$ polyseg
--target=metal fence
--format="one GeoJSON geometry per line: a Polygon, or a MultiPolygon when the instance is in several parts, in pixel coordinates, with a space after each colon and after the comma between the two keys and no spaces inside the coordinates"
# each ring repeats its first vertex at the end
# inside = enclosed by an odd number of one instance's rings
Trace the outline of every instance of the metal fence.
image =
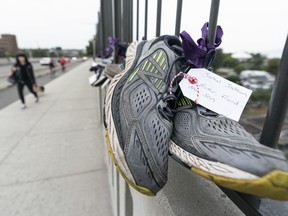
{"type": "MultiPolygon", "coordinates": [[[[148,19],[148,7],[149,1],[147,0],[101,0],[101,7],[98,16],[98,23],[96,27],[96,34],[95,39],[96,49],[95,47],[96,53],[105,49],[107,37],[111,36],[118,39],[123,42],[132,42],[133,38],[133,33],[135,33],[137,40],[147,39],[148,19]],[[144,11],[144,36],[139,35],[139,14],[140,10],[144,11]],[[145,5],[144,9],[139,7],[141,1],[145,5]],[[133,14],[133,8],[136,8],[136,12],[133,14]]],[[[264,145],[275,148],[277,144],[282,127],[287,108],[288,100],[288,93],[287,89],[288,77],[288,36],[284,49],[277,77],[272,94],[260,141],[264,145]]],[[[283,213],[288,214],[288,202],[279,202],[246,195],[223,188],[221,188],[226,195],[239,207],[244,214],[249,215],[283,215],[283,213]]],[[[208,41],[212,43],[215,41],[215,34],[217,23],[218,13],[220,4],[220,0],[211,0],[211,3],[208,32],[208,41]]],[[[182,0],[177,0],[175,30],[175,35],[180,34],[181,24],[182,0]]],[[[157,0],[156,31],[156,36],[161,35],[161,22],[162,0],[157,0]]],[[[116,173],[114,173],[113,182],[117,182],[115,178],[116,173]]],[[[129,190],[125,185],[125,191],[129,190]]],[[[119,184],[116,189],[117,191],[119,188],[119,184]]],[[[117,193],[119,198],[119,190],[117,193]]]]}

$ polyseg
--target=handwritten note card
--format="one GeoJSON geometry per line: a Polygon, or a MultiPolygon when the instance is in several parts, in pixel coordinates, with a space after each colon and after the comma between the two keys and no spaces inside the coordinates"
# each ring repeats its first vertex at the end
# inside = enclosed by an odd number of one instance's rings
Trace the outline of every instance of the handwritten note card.
{"type": "Polygon", "coordinates": [[[252,92],[252,91],[236,84],[217,75],[205,69],[201,68],[202,69],[191,69],[188,73],[191,77],[195,77],[198,81],[197,84],[193,84],[187,79],[183,79],[180,83],[180,87],[184,95],[194,101],[197,100],[198,104],[199,104],[219,114],[221,114],[236,121],[238,121],[249,98],[252,92]],[[197,90],[200,93],[197,97],[197,90]]]}

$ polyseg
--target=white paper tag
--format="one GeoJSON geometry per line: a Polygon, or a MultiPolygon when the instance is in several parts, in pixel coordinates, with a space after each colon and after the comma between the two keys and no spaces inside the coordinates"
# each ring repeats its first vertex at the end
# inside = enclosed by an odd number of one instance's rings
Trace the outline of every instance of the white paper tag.
{"type": "Polygon", "coordinates": [[[194,101],[197,100],[197,103],[219,114],[221,114],[236,121],[238,121],[249,98],[252,92],[252,91],[234,83],[219,76],[203,68],[198,69],[191,69],[188,73],[191,77],[195,77],[198,81],[197,80],[197,84],[193,84],[187,79],[183,79],[180,83],[180,87],[184,95],[194,101]]]}

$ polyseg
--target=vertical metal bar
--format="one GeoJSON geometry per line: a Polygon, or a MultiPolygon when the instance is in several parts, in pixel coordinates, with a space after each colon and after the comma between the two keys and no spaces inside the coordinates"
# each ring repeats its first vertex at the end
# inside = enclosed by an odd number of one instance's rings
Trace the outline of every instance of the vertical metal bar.
{"type": "Polygon", "coordinates": [[[179,35],[180,31],[181,22],[182,6],[182,0],[178,0],[177,3],[176,19],[175,30],[175,35],[179,35]]]}
{"type": "Polygon", "coordinates": [[[99,117],[101,124],[103,122],[102,119],[103,116],[102,113],[103,115],[102,111],[103,107],[102,106],[102,91],[101,87],[98,87],[99,91],[98,89],[99,93],[99,105],[100,111],[99,109],[100,119],[99,117]]]}
{"type": "Polygon", "coordinates": [[[132,19],[133,15],[133,0],[127,0],[123,1],[123,20],[124,37],[124,41],[126,42],[130,42],[132,41],[133,27],[132,19]]]}
{"type": "Polygon", "coordinates": [[[285,45],[280,63],[279,69],[276,80],[269,103],[269,105],[261,136],[260,139],[260,143],[270,147],[276,147],[278,142],[282,127],[285,118],[288,102],[288,91],[287,87],[288,79],[288,36],[287,36],[285,45]]]}
{"type": "Polygon", "coordinates": [[[145,0],[145,21],[144,34],[144,38],[142,39],[146,40],[147,38],[147,32],[148,18],[148,0],[145,0]]]}
{"type": "Polygon", "coordinates": [[[126,43],[127,41],[127,29],[128,21],[127,23],[128,18],[127,9],[128,11],[127,4],[128,6],[127,0],[122,0],[122,23],[123,39],[126,43]]]}
{"type": "Polygon", "coordinates": [[[123,3],[124,0],[119,0],[120,8],[119,13],[120,11],[120,39],[121,37],[122,41],[125,41],[124,36],[124,28],[123,30],[124,24],[124,18],[123,14],[124,16],[123,12],[124,8],[123,3]]]}
{"type": "Polygon", "coordinates": [[[105,0],[101,0],[101,28],[100,26],[101,30],[101,49],[104,55],[106,41],[105,26],[105,6],[104,4],[105,0]]]}
{"type": "Polygon", "coordinates": [[[103,23],[102,16],[102,12],[100,11],[99,27],[99,44],[98,48],[99,46],[99,52],[100,50],[103,51],[104,45],[103,40],[104,42],[103,37],[104,39],[103,32],[103,23]]]}
{"type": "Polygon", "coordinates": [[[129,25],[130,27],[129,36],[128,38],[130,43],[131,42],[133,41],[133,31],[134,33],[133,28],[133,0],[130,0],[130,4],[129,17],[129,25]]]}
{"type": "Polygon", "coordinates": [[[208,43],[214,44],[215,43],[216,31],[218,15],[219,10],[220,0],[211,0],[210,15],[209,19],[208,34],[208,43]]]}
{"type": "Polygon", "coordinates": [[[156,23],[156,37],[159,37],[160,35],[161,24],[161,20],[162,4],[162,0],[158,0],[157,5],[157,16],[156,20],[157,18],[156,23]]]}
{"type": "Polygon", "coordinates": [[[114,19],[115,27],[115,37],[118,38],[120,37],[122,40],[121,35],[121,0],[120,1],[118,0],[114,0],[114,13],[115,13],[114,17],[115,21],[114,19]]]}
{"type": "Polygon", "coordinates": [[[116,26],[115,19],[116,21],[115,17],[116,13],[115,4],[114,0],[108,0],[111,1],[111,5],[112,9],[111,7],[112,11],[111,10],[112,14],[111,12],[112,21],[111,19],[112,29],[112,35],[115,39],[116,35],[116,26]]]}
{"type": "Polygon", "coordinates": [[[105,0],[105,10],[107,14],[105,16],[107,17],[106,21],[106,25],[108,25],[108,28],[106,28],[107,30],[107,34],[108,36],[112,36],[113,34],[113,26],[112,17],[113,19],[112,10],[112,1],[110,0],[105,0]]]}
{"type": "Polygon", "coordinates": [[[132,42],[130,41],[131,29],[131,25],[130,27],[131,19],[131,0],[126,0],[125,10],[126,10],[124,14],[126,14],[126,21],[125,25],[126,39],[125,41],[128,42],[132,42]]]}
{"type": "Polygon", "coordinates": [[[139,38],[139,0],[137,0],[137,10],[136,17],[137,21],[136,22],[136,39],[138,42],[139,38]]]}
{"type": "Polygon", "coordinates": [[[96,34],[96,44],[95,57],[97,57],[101,48],[101,31],[100,33],[101,29],[101,23],[100,25],[101,19],[101,15],[99,10],[98,13],[98,19],[96,34]]]}
{"type": "Polygon", "coordinates": [[[96,56],[96,37],[92,39],[92,45],[93,47],[92,46],[93,50],[93,60],[95,60],[96,56]]]}

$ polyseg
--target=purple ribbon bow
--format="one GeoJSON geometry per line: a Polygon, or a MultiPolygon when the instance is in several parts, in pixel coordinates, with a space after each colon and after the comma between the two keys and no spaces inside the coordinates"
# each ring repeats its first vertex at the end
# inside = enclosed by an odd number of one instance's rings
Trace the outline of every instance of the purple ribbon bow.
{"type": "Polygon", "coordinates": [[[221,39],[223,35],[223,31],[221,27],[217,25],[216,32],[216,36],[215,43],[208,43],[207,37],[208,27],[208,23],[209,22],[205,23],[201,29],[202,33],[202,37],[196,41],[199,44],[196,44],[189,34],[185,31],[179,34],[182,40],[182,45],[184,52],[185,57],[196,67],[201,68],[207,66],[205,62],[208,53],[214,53],[213,57],[215,53],[215,48],[219,46],[220,45],[222,41],[221,39]]]}

